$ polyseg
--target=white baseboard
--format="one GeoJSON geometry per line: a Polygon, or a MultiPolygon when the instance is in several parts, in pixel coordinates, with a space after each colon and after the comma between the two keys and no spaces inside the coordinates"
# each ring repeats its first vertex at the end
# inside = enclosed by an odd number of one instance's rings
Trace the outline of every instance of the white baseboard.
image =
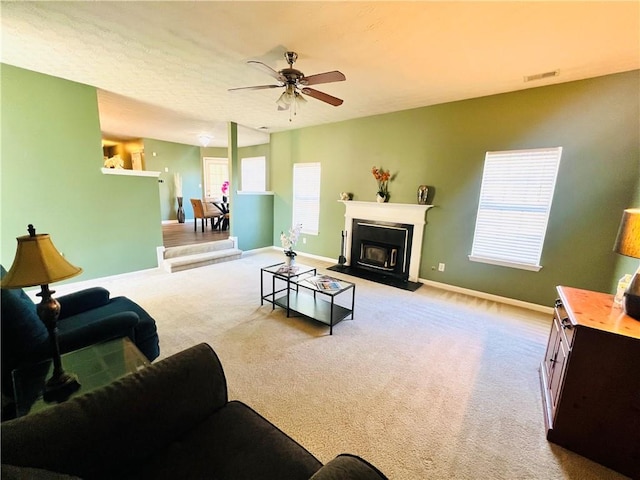
{"type": "Polygon", "coordinates": [[[424,284],[432,287],[463,294],[510,305],[549,314],[553,314],[553,308],[548,306],[541,305],[501,296],[478,291],[443,283],[425,279],[419,279],[420,282],[424,284]]]}

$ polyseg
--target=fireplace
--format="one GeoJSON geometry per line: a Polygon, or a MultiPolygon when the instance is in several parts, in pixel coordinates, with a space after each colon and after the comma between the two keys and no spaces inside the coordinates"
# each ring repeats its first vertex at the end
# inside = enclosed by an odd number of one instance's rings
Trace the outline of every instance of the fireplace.
{"type": "Polygon", "coordinates": [[[381,274],[393,276],[399,279],[407,280],[409,276],[409,271],[413,226],[408,224],[374,221],[362,219],[354,219],[352,223],[351,264],[352,268],[358,268],[381,274]]]}
{"type": "Polygon", "coordinates": [[[340,264],[328,269],[346,273],[406,289],[413,290],[421,285],[417,282],[420,268],[426,211],[434,205],[429,205],[351,201],[341,201],[346,207],[345,217],[344,258],[340,264]]]}

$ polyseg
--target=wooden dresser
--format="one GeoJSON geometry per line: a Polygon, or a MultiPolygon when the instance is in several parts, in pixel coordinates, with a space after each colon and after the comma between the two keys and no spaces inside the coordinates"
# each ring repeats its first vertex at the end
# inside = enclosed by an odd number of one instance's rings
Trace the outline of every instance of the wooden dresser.
{"type": "Polygon", "coordinates": [[[626,315],[620,307],[614,305],[612,295],[567,287],[559,286],[553,321],[545,357],[540,368],[545,423],[548,440],[635,479],[640,479],[640,322],[626,315]]]}

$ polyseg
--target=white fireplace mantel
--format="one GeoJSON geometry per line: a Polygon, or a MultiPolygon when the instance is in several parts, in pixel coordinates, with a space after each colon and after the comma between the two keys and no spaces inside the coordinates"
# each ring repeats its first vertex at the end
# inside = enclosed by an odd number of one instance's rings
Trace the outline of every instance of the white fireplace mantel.
{"type": "Polygon", "coordinates": [[[346,201],[338,200],[345,205],[345,225],[346,237],[344,254],[347,260],[347,264],[350,264],[352,231],[353,219],[361,219],[409,224],[413,226],[413,231],[409,273],[409,280],[414,281],[418,280],[422,249],[422,245],[426,211],[434,206],[428,205],[393,203],[385,203],[354,201],[346,201]]]}

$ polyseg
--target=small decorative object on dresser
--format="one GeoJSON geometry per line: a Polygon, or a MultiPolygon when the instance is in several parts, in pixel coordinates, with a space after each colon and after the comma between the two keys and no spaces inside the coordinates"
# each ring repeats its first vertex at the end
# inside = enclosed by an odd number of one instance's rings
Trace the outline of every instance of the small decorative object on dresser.
{"type": "Polygon", "coordinates": [[[422,205],[426,205],[427,203],[428,191],[428,186],[426,185],[421,185],[418,187],[417,194],[417,200],[418,204],[422,205]]]}

